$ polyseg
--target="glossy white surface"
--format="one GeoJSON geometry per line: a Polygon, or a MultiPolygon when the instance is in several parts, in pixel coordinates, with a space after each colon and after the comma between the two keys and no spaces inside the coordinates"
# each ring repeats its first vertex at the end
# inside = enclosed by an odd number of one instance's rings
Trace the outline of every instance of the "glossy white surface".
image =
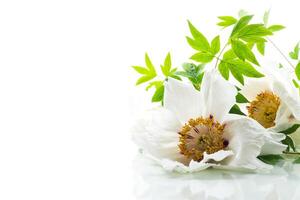
{"type": "Polygon", "coordinates": [[[165,171],[150,160],[142,155],[138,155],[134,161],[135,181],[135,198],[138,200],[220,200],[296,200],[300,199],[300,165],[293,165],[286,163],[281,167],[275,167],[273,171],[268,174],[242,173],[238,172],[210,169],[199,173],[191,174],[185,174],[169,173],[165,171]]]}

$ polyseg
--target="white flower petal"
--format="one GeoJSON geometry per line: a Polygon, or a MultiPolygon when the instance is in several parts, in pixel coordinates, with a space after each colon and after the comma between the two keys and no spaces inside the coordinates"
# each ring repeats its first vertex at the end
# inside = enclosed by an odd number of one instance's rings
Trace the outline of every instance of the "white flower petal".
{"type": "Polygon", "coordinates": [[[268,129],[275,132],[279,132],[280,131],[285,130],[290,127],[294,124],[298,122],[297,121],[293,116],[292,112],[291,112],[284,102],[281,102],[281,103],[276,114],[275,122],[275,126],[268,129]]]}
{"type": "Polygon", "coordinates": [[[167,158],[177,160],[182,160],[183,156],[179,153],[178,142],[179,139],[178,132],[180,130],[181,126],[180,122],[175,118],[174,114],[167,110],[163,108],[159,108],[148,111],[141,117],[137,120],[131,131],[133,134],[133,140],[141,149],[154,156],[160,158],[167,158]]]}
{"type": "Polygon", "coordinates": [[[192,85],[184,83],[175,79],[169,78],[167,82],[165,83],[164,102],[164,107],[169,110],[175,113],[178,118],[181,122],[182,123],[186,123],[189,119],[193,118],[198,117],[201,115],[201,105],[200,92],[195,89],[192,85]]]}
{"type": "Polygon", "coordinates": [[[169,159],[158,159],[151,157],[149,158],[151,158],[164,168],[166,170],[170,172],[187,173],[198,172],[206,169],[210,167],[215,165],[216,164],[204,163],[196,162],[192,160],[188,166],[183,164],[183,163],[169,159]]]}
{"type": "Polygon", "coordinates": [[[274,90],[275,94],[279,96],[281,101],[284,102],[289,109],[292,113],[294,117],[298,120],[300,120],[300,98],[298,95],[292,94],[289,91],[281,81],[276,80],[275,79],[273,84],[274,86],[274,90]]]}
{"type": "Polygon", "coordinates": [[[266,77],[262,77],[264,78],[247,78],[244,85],[239,92],[247,98],[250,102],[254,100],[255,100],[256,96],[262,92],[267,91],[273,91],[272,86],[270,80],[266,77]]]}
{"type": "Polygon", "coordinates": [[[209,163],[210,161],[214,161],[219,162],[230,156],[232,156],[234,153],[232,151],[228,150],[221,150],[220,151],[210,154],[206,154],[208,153],[204,152],[203,159],[202,158],[201,163],[209,163]]]}
{"type": "Polygon", "coordinates": [[[234,155],[230,157],[226,160],[228,165],[232,166],[243,167],[251,169],[258,169],[266,166],[261,162],[261,161],[257,159],[261,152],[262,147],[265,143],[264,138],[264,134],[266,134],[266,129],[265,129],[255,121],[249,118],[243,117],[238,118],[229,120],[225,122],[224,136],[229,142],[228,148],[234,152],[234,155]]]}
{"type": "Polygon", "coordinates": [[[202,109],[205,109],[203,113],[204,117],[208,117],[209,115],[213,115],[218,121],[222,123],[225,116],[230,110],[235,103],[235,97],[237,93],[237,89],[231,84],[222,77],[220,75],[216,70],[210,70],[212,71],[207,71],[204,75],[200,93],[201,93],[201,96],[204,108],[202,109]]]}

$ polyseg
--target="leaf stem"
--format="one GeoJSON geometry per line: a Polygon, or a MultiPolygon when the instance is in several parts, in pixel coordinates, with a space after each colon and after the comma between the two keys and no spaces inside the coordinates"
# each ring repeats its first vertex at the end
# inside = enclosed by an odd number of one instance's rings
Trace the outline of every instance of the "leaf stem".
{"type": "Polygon", "coordinates": [[[222,60],[220,58],[222,54],[226,48],[228,44],[227,42],[222,49],[217,57],[216,56],[217,59],[215,64],[215,68],[217,68],[217,67],[219,60],[222,60]]]}
{"type": "Polygon", "coordinates": [[[287,57],[280,49],[270,38],[266,37],[266,38],[274,47],[283,57],[292,68],[295,69],[294,65],[293,65],[287,57]]]}

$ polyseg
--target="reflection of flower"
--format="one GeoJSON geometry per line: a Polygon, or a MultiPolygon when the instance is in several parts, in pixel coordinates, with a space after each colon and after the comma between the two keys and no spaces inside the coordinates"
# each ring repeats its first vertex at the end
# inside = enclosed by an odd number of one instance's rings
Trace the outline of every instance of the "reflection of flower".
{"type": "Polygon", "coordinates": [[[291,81],[292,79],[289,73],[283,68],[280,69],[276,68],[272,68],[272,70],[265,70],[265,77],[257,79],[248,79],[240,92],[251,102],[247,105],[248,115],[257,121],[266,128],[271,128],[269,129],[277,132],[284,130],[290,127],[294,124],[300,122],[300,102],[299,91],[296,89],[291,81]]]}
{"type": "Polygon", "coordinates": [[[234,86],[225,80],[215,71],[209,71],[204,76],[200,92],[194,89],[191,85],[187,85],[179,81],[170,78],[165,85],[164,108],[155,109],[150,111],[137,122],[133,129],[134,139],[138,146],[169,171],[188,172],[200,171],[211,166],[218,167],[256,169],[266,169],[271,167],[257,159],[257,155],[268,154],[279,154],[287,147],[279,143],[284,137],[283,134],[273,133],[260,126],[255,120],[237,115],[232,115],[228,114],[229,110],[235,103],[235,97],[237,92],[234,86]]]}
{"type": "Polygon", "coordinates": [[[197,199],[206,200],[241,200],[264,200],[283,199],[296,200],[300,198],[299,187],[299,183],[300,179],[299,174],[299,169],[295,168],[288,171],[282,168],[277,167],[269,174],[251,174],[220,170],[208,170],[197,173],[189,174],[185,174],[167,173],[152,161],[140,154],[134,162],[135,193],[136,199],[141,200],[199,200],[197,199]]]}

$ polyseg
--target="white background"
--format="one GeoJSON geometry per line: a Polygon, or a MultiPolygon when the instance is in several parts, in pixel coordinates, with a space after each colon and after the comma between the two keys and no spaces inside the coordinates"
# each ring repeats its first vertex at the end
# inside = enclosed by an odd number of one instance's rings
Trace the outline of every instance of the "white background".
{"type": "MultiPolygon", "coordinates": [[[[203,33],[212,37],[220,31],[215,25],[218,15],[234,15],[241,9],[245,9],[261,18],[265,10],[271,8],[271,22],[287,25],[287,29],[273,38],[284,51],[288,52],[300,38],[299,19],[299,1],[231,0],[210,1],[190,0],[183,1],[175,0],[120,0],[94,1],[88,0],[16,1],[12,0],[0,2],[0,199],[108,199],[133,199],[132,159],[136,156],[136,148],[131,140],[128,128],[134,115],[150,105],[148,96],[142,87],[136,89],[134,85],[137,76],[129,66],[144,64],[144,54],[147,50],[156,67],[162,62],[167,52],[171,51],[174,65],[178,66],[187,60],[192,51],[186,43],[184,36],[188,34],[186,20],[190,19],[203,33]]],[[[277,59],[278,55],[272,55],[277,59]]]]}

